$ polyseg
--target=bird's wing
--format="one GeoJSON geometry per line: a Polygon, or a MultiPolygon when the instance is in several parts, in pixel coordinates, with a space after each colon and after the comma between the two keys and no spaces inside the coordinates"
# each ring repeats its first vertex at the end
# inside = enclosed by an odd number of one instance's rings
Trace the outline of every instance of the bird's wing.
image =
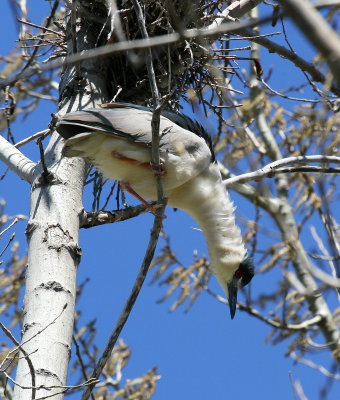
{"type": "MultiPolygon", "coordinates": [[[[151,162],[151,154],[152,136],[151,129],[152,111],[127,106],[121,107],[117,106],[112,108],[92,109],[66,114],[58,123],[56,129],[66,140],[63,150],[64,155],[70,157],[84,157],[97,167],[109,178],[128,181],[135,190],[146,198],[154,198],[154,180],[152,174],[134,163],[121,161],[123,158],[136,161],[144,165],[151,162]]],[[[181,127],[166,117],[160,116],[160,140],[159,147],[161,160],[166,172],[164,184],[167,191],[179,186],[192,179],[210,166],[212,158],[211,151],[206,141],[199,135],[181,127]]]]}
{"type": "MultiPolygon", "coordinates": [[[[211,154],[211,162],[214,162],[216,160],[213,147],[212,141],[210,136],[205,130],[198,122],[193,120],[189,117],[177,111],[163,110],[161,113],[162,116],[168,119],[177,125],[186,130],[187,130],[204,139],[210,150],[211,154]]],[[[128,103],[108,103],[100,105],[103,108],[123,108],[125,107],[139,110],[150,113],[151,111],[149,107],[128,103]]]]}
{"type": "Polygon", "coordinates": [[[151,130],[151,120],[152,116],[150,112],[128,107],[119,107],[112,109],[89,109],[65,114],[57,124],[56,128],[59,134],[66,139],[68,139],[81,133],[95,131],[108,133],[122,138],[129,141],[143,143],[146,145],[150,145],[152,139],[151,130]]]}
{"type": "MultiPolygon", "coordinates": [[[[134,143],[143,147],[151,147],[152,141],[151,123],[152,117],[152,112],[145,108],[137,108],[126,105],[117,104],[115,107],[96,109],[89,109],[65,114],[58,123],[56,128],[59,134],[66,139],[75,138],[69,144],[75,146],[77,141],[76,135],[82,143],[89,137],[91,132],[99,132],[106,133],[118,138],[134,143]]],[[[211,156],[211,150],[202,137],[182,127],[164,116],[160,116],[160,151],[178,155],[185,153],[194,155],[197,151],[205,155],[211,156]]]]}

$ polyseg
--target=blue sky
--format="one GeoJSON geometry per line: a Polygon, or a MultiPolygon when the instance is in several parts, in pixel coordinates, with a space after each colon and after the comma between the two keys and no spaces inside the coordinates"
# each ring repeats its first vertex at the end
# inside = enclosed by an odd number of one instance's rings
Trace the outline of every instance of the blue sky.
{"type": "MultiPolygon", "coordinates": [[[[244,313],[237,311],[235,319],[231,322],[228,308],[205,293],[201,294],[194,306],[185,314],[183,306],[172,313],[168,312],[174,297],[161,304],[156,303],[164,294],[166,288],[148,284],[152,275],[149,275],[134,308],[122,333],[122,337],[132,350],[130,361],[124,371],[123,379],[137,377],[156,365],[160,376],[154,400],[191,399],[269,399],[284,400],[293,398],[289,377],[290,370],[294,381],[299,380],[308,399],[319,399],[318,391],[327,379],[318,372],[303,365],[295,365],[291,359],[284,356],[286,349],[286,342],[277,345],[265,344],[265,339],[270,330],[267,326],[244,313]]],[[[82,261],[79,267],[78,283],[90,278],[78,305],[82,312],[81,322],[86,323],[96,317],[97,323],[97,346],[103,348],[134,282],[145,252],[153,219],[150,213],[129,221],[80,231],[80,245],[83,251],[82,261]]],[[[166,212],[165,231],[171,238],[172,247],[182,262],[189,264],[192,260],[193,250],[197,249],[200,254],[208,254],[203,234],[192,228],[198,226],[186,213],[168,208],[166,212]]],[[[6,199],[6,214],[29,214],[30,187],[9,171],[7,178],[0,182],[0,198],[6,199]]],[[[47,128],[51,113],[56,111],[55,104],[42,101],[39,109],[23,122],[20,117],[12,126],[15,137],[19,139],[47,128]]],[[[0,48],[0,55],[6,55],[16,39],[15,23],[7,2],[2,1],[0,7],[0,21],[3,33],[0,48]]],[[[287,82],[301,81],[301,73],[285,61],[285,68],[274,71],[271,83],[278,91],[287,88],[287,82]]],[[[253,279],[253,290],[257,293],[272,293],[276,277],[275,272],[253,279]]],[[[47,2],[36,0],[29,2],[31,21],[39,24],[47,2]]],[[[301,36],[288,25],[291,32],[296,50],[310,59],[312,52],[301,36]]],[[[231,196],[237,203],[237,214],[249,219],[247,203],[231,192],[231,196]]],[[[23,255],[26,248],[26,240],[24,234],[25,222],[19,222],[15,228],[23,255]]],[[[277,62],[278,56],[263,51],[261,61],[265,69],[277,62]]],[[[27,146],[22,150],[35,161],[39,160],[38,147],[27,146]]],[[[339,383],[334,383],[328,399],[338,399],[339,383]]],[[[223,294],[214,277],[211,281],[211,287],[216,293],[223,294]]],[[[90,209],[91,199],[89,193],[85,193],[84,201],[86,209],[90,209]]],[[[327,368],[330,360],[319,355],[327,368]]],[[[164,245],[164,241],[160,239],[158,248],[164,245]]],[[[263,242],[260,247],[265,248],[267,244],[263,242]]],[[[249,68],[246,61],[243,68],[249,68]]],[[[5,170],[2,165],[0,175],[5,170]]]]}

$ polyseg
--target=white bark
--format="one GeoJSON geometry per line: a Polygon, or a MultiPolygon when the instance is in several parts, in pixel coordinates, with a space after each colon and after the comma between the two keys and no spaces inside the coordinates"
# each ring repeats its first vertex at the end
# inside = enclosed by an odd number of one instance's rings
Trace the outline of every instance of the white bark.
{"type": "MultiPolygon", "coordinates": [[[[14,400],[23,400],[53,395],[54,400],[63,400],[62,386],[66,385],[68,365],[71,354],[71,349],[76,289],[76,274],[81,255],[81,251],[78,244],[79,234],[80,216],[83,211],[82,204],[82,195],[86,169],[85,160],[78,158],[67,159],[61,157],[62,139],[55,131],[52,135],[45,153],[45,161],[49,174],[45,177],[41,167],[35,169],[31,193],[30,219],[27,228],[27,235],[29,247],[23,314],[22,346],[31,361],[31,368],[21,351],[18,365],[14,395],[14,400]],[[38,388],[35,394],[32,386],[38,388]],[[45,389],[52,386],[51,390],[45,389]]],[[[106,84],[102,69],[103,61],[96,59],[77,65],[77,76],[73,67],[68,67],[63,71],[60,86],[61,97],[59,114],[87,107],[94,107],[100,102],[106,101],[105,90],[106,84]],[[78,85],[81,78],[82,84],[78,85]]],[[[76,41],[73,35],[78,52],[93,47],[98,39],[98,35],[95,29],[91,29],[88,21],[81,20],[73,27],[78,29],[76,41]]],[[[68,47],[72,50],[72,44],[68,42],[68,47]]],[[[67,28],[71,33],[70,23],[67,28]]]]}
{"type": "MultiPolygon", "coordinates": [[[[46,156],[46,163],[50,172],[56,174],[57,179],[44,184],[42,175],[38,175],[32,184],[30,218],[27,228],[27,235],[29,247],[25,296],[23,310],[24,314],[22,344],[34,367],[35,386],[56,386],[65,385],[71,348],[75,299],[76,275],[76,270],[80,257],[80,250],[78,246],[79,214],[82,209],[82,192],[84,179],[85,165],[81,159],[60,159],[61,141],[56,133],[50,141],[46,156]]],[[[20,358],[16,380],[21,385],[27,387],[32,386],[32,373],[25,358],[20,358]]],[[[15,399],[31,399],[31,390],[21,389],[17,386],[15,390],[15,399]]],[[[36,393],[38,397],[49,394],[60,392],[60,388],[50,391],[40,390],[36,393]]],[[[53,398],[62,399],[61,395],[53,398]]]]}
{"type": "Polygon", "coordinates": [[[33,182],[36,164],[24,155],[16,148],[0,135],[0,160],[4,163],[21,178],[31,183],[33,182]]]}

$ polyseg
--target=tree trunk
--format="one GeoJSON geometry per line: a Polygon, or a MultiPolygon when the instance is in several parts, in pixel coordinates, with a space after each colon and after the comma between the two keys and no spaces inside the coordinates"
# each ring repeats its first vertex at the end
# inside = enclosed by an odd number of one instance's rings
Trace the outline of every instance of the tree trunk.
{"type": "MultiPolygon", "coordinates": [[[[16,386],[14,396],[15,400],[28,399],[55,394],[54,399],[63,399],[63,391],[60,387],[66,384],[71,349],[76,290],[76,272],[80,259],[81,251],[78,245],[80,219],[82,212],[82,193],[87,169],[84,160],[77,158],[66,159],[61,156],[62,141],[58,134],[54,132],[45,153],[45,162],[48,172],[47,176],[40,167],[32,186],[31,195],[30,219],[26,230],[29,247],[25,294],[23,312],[22,347],[24,351],[20,353],[16,381],[22,387],[16,386]],[[42,389],[35,391],[32,387],[42,387],[58,386],[50,390],[42,389]]],[[[97,59],[64,68],[59,89],[60,93],[59,114],[94,106],[106,100],[105,72],[97,59]]],[[[83,14],[81,19],[69,12],[66,17],[69,55],[74,49],[78,52],[97,46],[98,38],[98,30],[93,28],[83,14]]],[[[95,11],[96,5],[92,3],[88,16],[95,11]]],[[[81,8],[84,12],[84,1],[81,8]]]]}

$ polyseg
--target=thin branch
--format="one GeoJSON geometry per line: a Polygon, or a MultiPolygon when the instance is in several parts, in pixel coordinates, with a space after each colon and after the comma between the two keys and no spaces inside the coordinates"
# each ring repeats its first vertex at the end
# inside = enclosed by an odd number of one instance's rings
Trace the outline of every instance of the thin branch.
{"type": "MultiPolygon", "coordinates": [[[[35,378],[35,370],[32,362],[29,357],[27,353],[20,344],[15,338],[12,334],[9,329],[7,329],[0,321],[0,327],[8,338],[10,338],[12,341],[17,347],[14,351],[20,350],[23,354],[28,365],[30,372],[32,384],[32,399],[36,398],[35,397],[36,392],[35,383],[36,383],[35,378]]],[[[6,360],[8,355],[7,354],[5,358],[6,360]]]]}
{"type": "Polygon", "coordinates": [[[310,257],[318,260],[329,261],[333,261],[340,260],[340,255],[336,256],[337,257],[328,256],[317,254],[309,254],[310,257]]]}
{"type": "Polygon", "coordinates": [[[336,288],[340,288],[340,278],[337,278],[332,276],[318,268],[316,266],[310,265],[310,271],[312,274],[314,276],[319,280],[328,286],[336,288]]]}
{"type": "MultiPolygon", "coordinates": [[[[193,39],[202,37],[213,38],[217,37],[225,33],[236,33],[240,32],[246,28],[262,24],[271,20],[271,15],[260,19],[243,22],[222,23],[219,27],[213,28],[202,28],[198,29],[194,28],[185,30],[180,34],[176,32],[165,35],[156,36],[145,39],[136,39],[132,41],[124,41],[111,44],[72,55],[62,59],[54,60],[39,66],[40,71],[55,69],[79,62],[112,54],[134,50],[144,50],[148,48],[153,48],[176,43],[185,40],[193,39]]],[[[31,69],[25,72],[20,73],[11,78],[0,80],[0,90],[6,86],[15,84],[20,79],[26,79],[36,73],[36,69],[31,69]]]]}
{"type": "MultiPolygon", "coordinates": [[[[83,361],[80,350],[79,346],[76,339],[74,335],[73,336],[73,342],[75,346],[76,350],[76,355],[77,355],[80,366],[83,376],[86,382],[87,381],[88,381],[87,373],[86,372],[86,368],[83,361]]],[[[91,392],[91,399],[94,400],[95,400],[94,396],[91,392]]]]}
{"type": "Polygon", "coordinates": [[[294,400],[298,400],[296,392],[296,390],[292,376],[292,374],[290,370],[289,372],[289,376],[292,389],[294,398],[294,400]]]}
{"type": "Polygon", "coordinates": [[[295,288],[300,295],[303,296],[308,297],[306,296],[311,296],[313,293],[312,289],[309,288],[305,286],[301,282],[297,277],[295,273],[293,272],[284,271],[283,276],[284,274],[285,279],[289,282],[291,286],[295,288]]]}
{"type": "Polygon", "coordinates": [[[222,24],[222,23],[229,18],[236,19],[240,18],[246,14],[252,9],[256,7],[264,0],[238,0],[234,1],[219,14],[219,18],[216,18],[212,24],[207,28],[211,29],[222,24]]]}
{"type": "MultiPolygon", "coordinates": [[[[140,205],[128,207],[124,209],[120,210],[108,211],[86,212],[82,215],[82,219],[81,228],[89,228],[110,223],[114,223],[122,221],[133,218],[141,214],[145,213],[149,211],[142,203],[140,205]]],[[[151,202],[150,204],[151,206],[156,204],[156,202],[151,202]]]]}
{"type": "MultiPolygon", "coordinates": [[[[291,172],[310,172],[303,170],[297,168],[290,170],[281,169],[282,167],[293,164],[303,165],[315,162],[326,164],[331,163],[335,163],[340,164],[340,157],[334,156],[312,155],[314,156],[304,156],[290,157],[275,161],[260,169],[255,171],[237,176],[224,180],[224,185],[228,187],[229,186],[236,183],[244,183],[252,180],[256,180],[265,177],[273,177],[276,173],[291,172]]],[[[309,167],[311,172],[333,172],[340,173],[339,169],[332,170],[328,168],[322,168],[316,169],[309,167]]]]}
{"type": "MultiPolygon", "coordinates": [[[[32,69],[34,70],[23,72],[30,67],[36,56],[39,48],[37,47],[36,47],[30,57],[26,64],[23,68],[22,70],[17,76],[25,75],[26,73],[31,74],[28,76],[31,76],[34,72],[35,68],[32,69]]],[[[59,0],[55,0],[53,7],[46,21],[46,23],[44,29],[42,26],[42,33],[45,33],[47,27],[48,28],[49,27],[51,22],[54,17],[56,12],[59,5],[59,0]]],[[[42,69],[40,64],[39,69],[42,69]]],[[[42,42],[40,39],[39,44],[42,42]]],[[[25,24],[29,24],[26,21],[25,24]]]]}
{"type": "MultiPolygon", "coordinates": [[[[299,331],[307,329],[317,324],[321,321],[322,318],[319,314],[309,319],[298,324],[286,324],[282,322],[265,317],[257,310],[249,306],[242,303],[238,302],[237,307],[239,310],[247,312],[248,314],[277,329],[295,331],[299,331]]],[[[212,296],[216,299],[223,304],[228,304],[228,300],[223,297],[218,295],[212,291],[207,287],[204,289],[212,296]]]]}
{"type": "MultiPolygon", "coordinates": [[[[150,236],[150,238],[143,262],[131,292],[115,326],[102,355],[94,368],[91,378],[98,379],[105,365],[111,354],[115,344],[129,316],[144,282],[154,254],[160,231],[162,227],[162,219],[164,212],[164,206],[157,210],[150,236]]],[[[151,49],[149,49],[146,57],[148,73],[153,97],[154,111],[151,125],[152,131],[152,162],[155,166],[160,164],[159,145],[159,126],[161,107],[159,106],[160,100],[153,67],[151,49]]],[[[141,7],[137,0],[133,0],[141,32],[144,38],[148,39],[148,35],[146,29],[141,7]]],[[[155,174],[158,198],[158,203],[165,205],[164,192],[162,179],[159,175],[155,174]]],[[[80,400],[87,400],[96,384],[87,387],[80,400]]]]}
{"type": "Polygon", "coordinates": [[[316,315],[313,317],[298,324],[286,324],[283,322],[280,323],[271,319],[265,317],[259,313],[259,311],[241,303],[238,304],[239,309],[246,312],[251,315],[272,326],[278,329],[285,330],[298,331],[307,329],[319,323],[322,319],[321,315],[316,315]]]}
{"type": "Polygon", "coordinates": [[[18,349],[23,352],[24,355],[25,353],[25,352],[22,347],[23,346],[36,337],[46,330],[47,328],[56,322],[59,317],[60,317],[67,307],[67,302],[63,307],[59,314],[51,321],[45,326],[39,330],[33,335],[29,338],[20,344],[18,341],[18,348],[13,349],[10,351],[8,353],[2,362],[1,361],[0,367],[1,367],[8,356],[13,353],[17,351],[18,349]]]}
{"type": "MultiPolygon", "coordinates": [[[[261,154],[265,154],[266,150],[263,145],[259,141],[256,136],[254,132],[247,126],[246,119],[241,109],[235,108],[234,112],[238,117],[241,122],[243,130],[251,141],[261,154]]],[[[231,87],[230,82],[227,86],[228,90],[224,93],[225,97],[229,103],[235,106],[236,106],[236,103],[230,92],[231,91],[231,87]]]]}
{"type": "MultiPolygon", "coordinates": [[[[308,345],[309,345],[318,349],[327,349],[331,343],[320,344],[316,343],[311,339],[309,335],[307,335],[306,338],[308,345]]],[[[332,344],[334,344],[333,342],[332,344]]]]}
{"type": "Polygon", "coordinates": [[[5,371],[1,371],[6,377],[8,379],[15,385],[21,388],[22,389],[31,389],[35,391],[38,391],[42,389],[48,390],[55,389],[63,389],[61,392],[55,393],[41,397],[32,397],[32,399],[37,400],[41,400],[57,396],[58,394],[62,394],[75,389],[80,389],[89,385],[98,383],[98,382],[91,379],[78,385],[70,386],[57,385],[53,385],[47,386],[48,385],[32,386],[25,386],[20,384],[8,375],[5,371]]]}
{"type": "MultiPolygon", "coordinates": [[[[144,259],[130,294],[119,317],[102,354],[95,367],[90,378],[97,380],[99,377],[105,365],[111,354],[113,348],[128,318],[137,298],[144,281],[151,262],[153,258],[158,238],[159,231],[163,221],[159,218],[155,217],[153,226],[151,231],[150,238],[144,259]]],[[[95,385],[93,384],[87,387],[80,400],[87,400],[95,385]]]]}
{"type": "MultiPolygon", "coordinates": [[[[324,99],[318,100],[312,99],[298,98],[286,95],[286,94],[279,92],[270,87],[264,80],[262,77],[261,80],[262,83],[271,93],[281,97],[289,100],[296,101],[312,103],[320,103],[325,101],[324,99]]],[[[304,72],[303,69],[302,72],[304,72]]],[[[307,78],[308,80],[308,75],[307,78]]]]}
{"type": "MultiPolygon", "coordinates": [[[[317,231],[314,226],[310,226],[310,231],[316,243],[320,250],[324,255],[324,257],[328,257],[329,265],[331,270],[331,274],[333,279],[337,279],[337,273],[336,268],[334,264],[335,258],[330,256],[326,247],[323,242],[321,238],[318,234],[317,231]]],[[[339,286],[337,292],[338,300],[340,300],[339,286]]],[[[338,257],[340,257],[339,250],[338,253],[338,257]]]]}
{"type": "Polygon", "coordinates": [[[13,240],[15,236],[15,232],[11,235],[10,239],[9,239],[7,244],[3,250],[0,254],[0,259],[2,256],[5,252],[9,246],[10,244],[13,240]]]}
{"type": "MultiPolygon", "coordinates": [[[[71,39],[72,47],[72,54],[76,54],[77,52],[77,29],[76,25],[77,9],[76,3],[77,4],[75,0],[72,0],[71,9],[71,29],[72,41],[71,39]]],[[[75,67],[76,79],[80,80],[81,78],[80,62],[75,62],[74,67],[75,67]]]]}
{"type": "MultiPolygon", "coordinates": [[[[151,90],[153,98],[153,105],[154,109],[151,123],[152,133],[152,147],[151,151],[152,157],[152,163],[156,168],[160,165],[159,142],[159,129],[161,108],[160,101],[160,97],[156,81],[156,78],[153,65],[153,57],[151,48],[149,48],[146,53],[146,63],[151,90]]],[[[144,39],[149,39],[148,33],[145,25],[145,21],[141,7],[138,0],[133,0],[134,6],[137,16],[139,28],[144,39]]],[[[158,203],[165,205],[163,181],[162,177],[158,174],[155,174],[158,203]]],[[[157,215],[160,219],[164,213],[164,207],[162,207],[157,210],[157,215]]]]}
{"type": "Polygon", "coordinates": [[[41,159],[41,163],[43,170],[42,176],[43,178],[47,178],[49,174],[49,172],[46,165],[45,160],[44,152],[42,142],[43,137],[40,137],[36,142],[38,143],[40,154],[41,159]]]}
{"type": "Polygon", "coordinates": [[[23,141],[18,142],[14,145],[17,149],[18,148],[40,137],[41,135],[44,139],[50,132],[50,129],[46,129],[46,130],[41,131],[34,134],[27,138],[22,140],[23,141]]]}
{"type": "Polygon", "coordinates": [[[339,86],[340,84],[340,38],[337,33],[315,9],[308,1],[282,0],[285,11],[292,19],[311,43],[313,44],[322,55],[328,64],[333,75],[339,86]]]}
{"type": "MultiPolygon", "coordinates": [[[[65,36],[60,33],[60,32],[50,29],[46,28],[48,27],[44,27],[43,26],[32,23],[31,22],[22,20],[23,19],[16,18],[17,21],[24,24],[43,30],[44,32],[48,32],[54,35],[60,36],[62,38],[65,36]]],[[[48,24],[46,24],[46,26],[50,25],[48,24]]]]}
{"type": "MultiPolygon", "coordinates": [[[[323,84],[328,82],[328,78],[324,75],[311,63],[305,60],[296,54],[285,47],[274,42],[264,37],[262,37],[253,33],[247,29],[241,29],[237,32],[232,32],[245,37],[247,37],[247,39],[259,44],[264,47],[268,49],[270,53],[275,53],[282,57],[291,61],[295,66],[303,71],[307,72],[312,78],[315,82],[319,82],[323,84]]],[[[340,87],[331,84],[330,90],[337,95],[340,96],[340,87]]]]}
{"type": "MultiPolygon", "coordinates": [[[[149,81],[153,95],[154,108],[158,107],[159,99],[159,93],[156,82],[155,74],[152,61],[153,59],[151,48],[148,48],[148,50],[146,53],[146,63],[149,79],[149,81]]],[[[142,8],[137,0],[132,0],[134,5],[138,21],[139,28],[141,32],[143,39],[149,39],[145,24],[145,19],[143,15],[142,8]]]]}
{"type": "Polygon", "coordinates": [[[16,217],[9,226],[2,231],[0,233],[0,239],[1,237],[4,233],[10,229],[18,222],[19,218],[17,217],[16,217]]]}
{"type": "Polygon", "coordinates": [[[315,363],[310,360],[308,360],[304,358],[298,356],[295,352],[291,352],[290,355],[294,360],[298,362],[306,365],[312,368],[317,370],[323,374],[328,377],[336,380],[340,380],[340,375],[338,374],[334,374],[330,372],[323,367],[323,366],[315,364],[315,363]]]}

